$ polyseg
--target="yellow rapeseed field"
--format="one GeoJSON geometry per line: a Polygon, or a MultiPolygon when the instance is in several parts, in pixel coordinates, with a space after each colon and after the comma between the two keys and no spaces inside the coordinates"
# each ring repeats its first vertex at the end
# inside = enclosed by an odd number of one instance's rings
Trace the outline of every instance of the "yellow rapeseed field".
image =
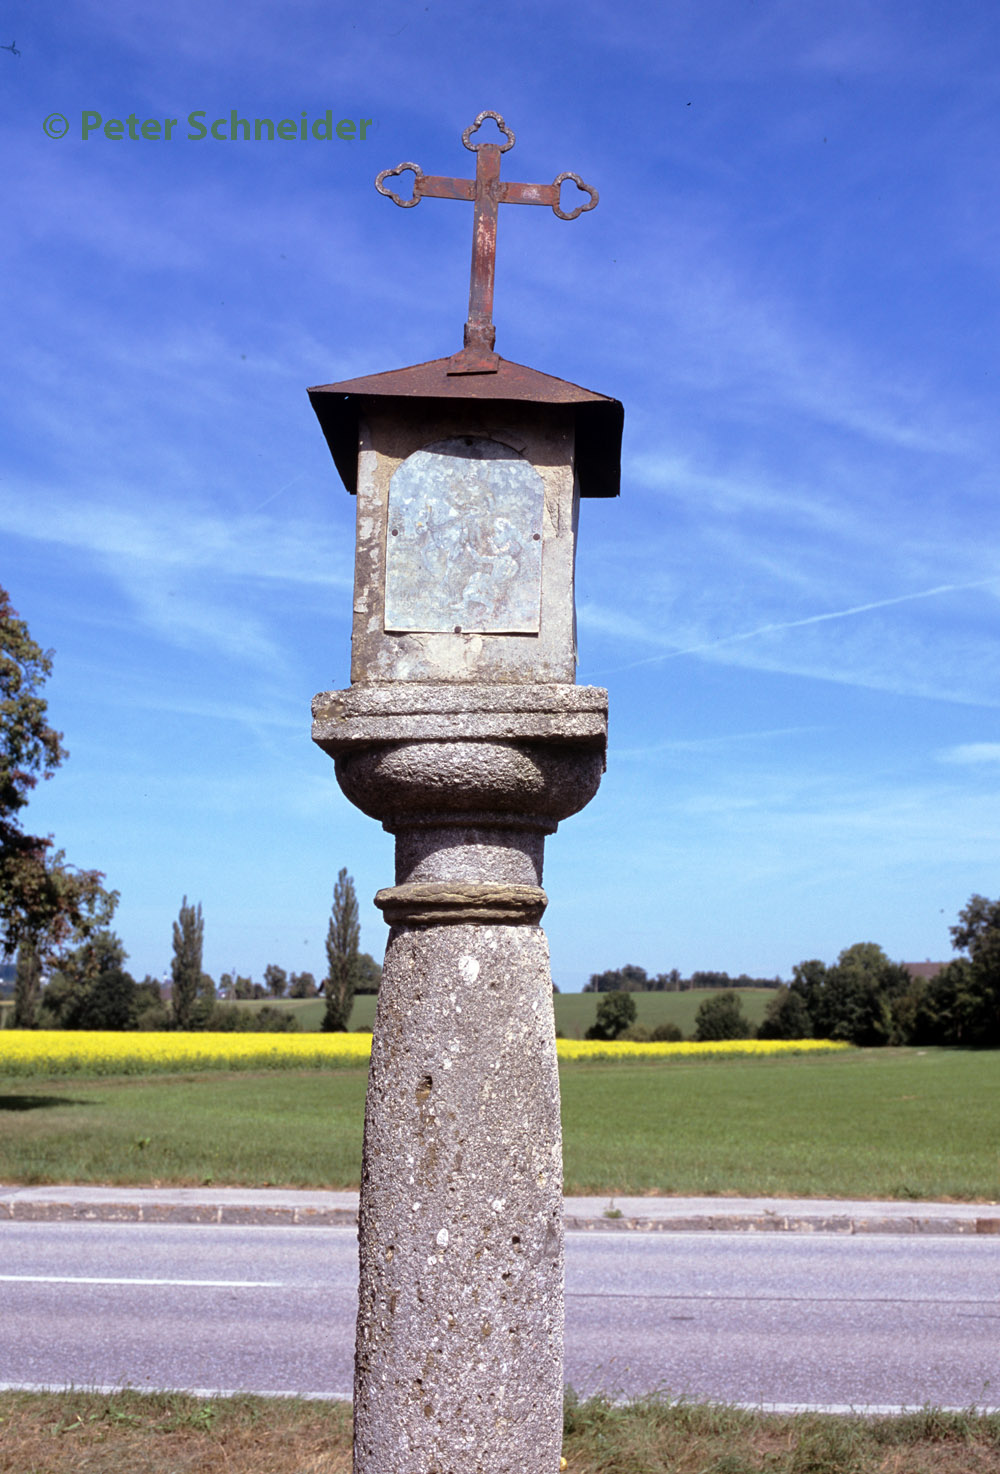
{"type": "Polygon", "coordinates": [[[77,1074],[98,1075],[143,1074],[186,1071],[340,1067],[367,1064],[372,1036],[365,1034],[301,1034],[257,1033],[64,1031],[56,1030],[18,1031],[5,1029],[0,1035],[0,1074],[21,1075],[77,1074]]]}
{"type": "MultiPolygon", "coordinates": [[[[370,1033],[312,1034],[55,1031],[7,1030],[0,1032],[0,1075],[121,1075],[216,1070],[315,1069],[365,1066],[371,1050],[370,1033]]],[[[728,1041],[708,1044],[682,1043],[597,1042],[559,1039],[556,1044],[560,1060],[654,1060],[818,1052],[844,1049],[850,1046],[823,1041],[728,1041]]]]}
{"type": "Polygon", "coordinates": [[[660,1043],[621,1041],[603,1042],[560,1039],[556,1042],[560,1060],[619,1060],[723,1057],[742,1056],[768,1056],[807,1053],[811,1054],[845,1050],[853,1047],[845,1043],[826,1040],[732,1040],[701,1043],[690,1041],[660,1043]]]}

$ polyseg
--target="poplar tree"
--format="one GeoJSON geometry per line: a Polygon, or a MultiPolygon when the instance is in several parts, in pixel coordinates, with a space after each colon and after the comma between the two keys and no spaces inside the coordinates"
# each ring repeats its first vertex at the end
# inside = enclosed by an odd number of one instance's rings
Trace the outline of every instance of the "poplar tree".
{"type": "Polygon", "coordinates": [[[198,1022],[196,1008],[202,988],[203,922],[201,904],[189,907],[185,894],[180,910],[178,920],[173,923],[173,956],[171,966],[172,988],[172,1009],[174,1024],[177,1029],[189,1030],[196,1027],[198,1022]]]}
{"type": "Polygon", "coordinates": [[[358,907],[353,880],[345,867],[339,871],[334,891],[332,909],[326,940],[328,970],[323,984],[326,1006],[321,1028],[326,1032],[347,1030],[358,980],[360,928],[358,907]]]}

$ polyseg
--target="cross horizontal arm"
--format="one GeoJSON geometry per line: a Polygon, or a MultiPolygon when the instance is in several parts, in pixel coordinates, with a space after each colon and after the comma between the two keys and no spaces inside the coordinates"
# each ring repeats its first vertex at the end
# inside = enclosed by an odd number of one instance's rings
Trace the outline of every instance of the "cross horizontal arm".
{"type": "Polygon", "coordinates": [[[420,175],[415,180],[414,193],[417,197],[450,198],[466,201],[473,201],[476,197],[476,180],[438,176],[420,175]]]}
{"type": "MultiPolygon", "coordinates": [[[[414,192],[419,198],[450,198],[465,201],[474,201],[477,196],[477,180],[439,176],[420,175],[416,178],[414,192]]],[[[559,187],[553,184],[547,185],[511,182],[500,182],[496,191],[497,203],[515,203],[548,206],[559,205],[559,187]]]]}
{"type": "Polygon", "coordinates": [[[533,205],[554,206],[559,205],[559,186],[555,184],[548,185],[510,182],[505,182],[501,187],[500,201],[504,203],[516,203],[533,205]]]}

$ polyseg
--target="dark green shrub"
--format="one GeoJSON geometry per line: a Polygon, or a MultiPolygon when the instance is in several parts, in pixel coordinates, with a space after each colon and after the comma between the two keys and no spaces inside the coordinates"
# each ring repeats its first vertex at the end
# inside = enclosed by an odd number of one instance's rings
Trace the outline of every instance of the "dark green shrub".
{"type": "Polygon", "coordinates": [[[285,1010],[265,1006],[256,1012],[231,1005],[217,1005],[209,1016],[207,1027],[211,1032],[298,1032],[300,1025],[295,1015],[285,1010]]]}
{"type": "Polygon", "coordinates": [[[643,1043],[650,1042],[650,1031],[641,1025],[635,1024],[627,1029],[618,1036],[621,1040],[632,1042],[643,1043]]]}
{"type": "Polygon", "coordinates": [[[604,995],[598,1003],[595,1022],[584,1034],[587,1040],[606,1041],[618,1039],[635,1023],[637,1012],[635,1000],[631,993],[621,990],[604,995]]]}
{"type": "Polygon", "coordinates": [[[739,995],[730,989],[710,996],[701,1003],[696,1014],[694,1039],[698,1042],[714,1042],[747,1038],[751,1032],[749,1022],[743,1012],[739,995]]]}

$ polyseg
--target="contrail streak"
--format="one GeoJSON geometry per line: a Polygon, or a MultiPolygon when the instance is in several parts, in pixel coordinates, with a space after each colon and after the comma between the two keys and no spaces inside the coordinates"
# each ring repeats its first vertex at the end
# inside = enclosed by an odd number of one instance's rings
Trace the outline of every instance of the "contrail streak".
{"type": "Polygon", "coordinates": [[[1000,581],[994,577],[961,584],[946,584],[919,591],[786,622],[772,623],[757,627],[751,630],[723,636],[703,644],[644,658],[616,669],[625,670],[713,650],[720,646],[746,641],[761,635],[789,630],[853,616],[904,603],[996,584],[1000,581]]]}
{"type": "Polygon", "coordinates": [[[248,515],[254,515],[272,502],[279,496],[298,481],[307,473],[303,472],[297,475],[280,487],[252,509],[248,515]]]}

